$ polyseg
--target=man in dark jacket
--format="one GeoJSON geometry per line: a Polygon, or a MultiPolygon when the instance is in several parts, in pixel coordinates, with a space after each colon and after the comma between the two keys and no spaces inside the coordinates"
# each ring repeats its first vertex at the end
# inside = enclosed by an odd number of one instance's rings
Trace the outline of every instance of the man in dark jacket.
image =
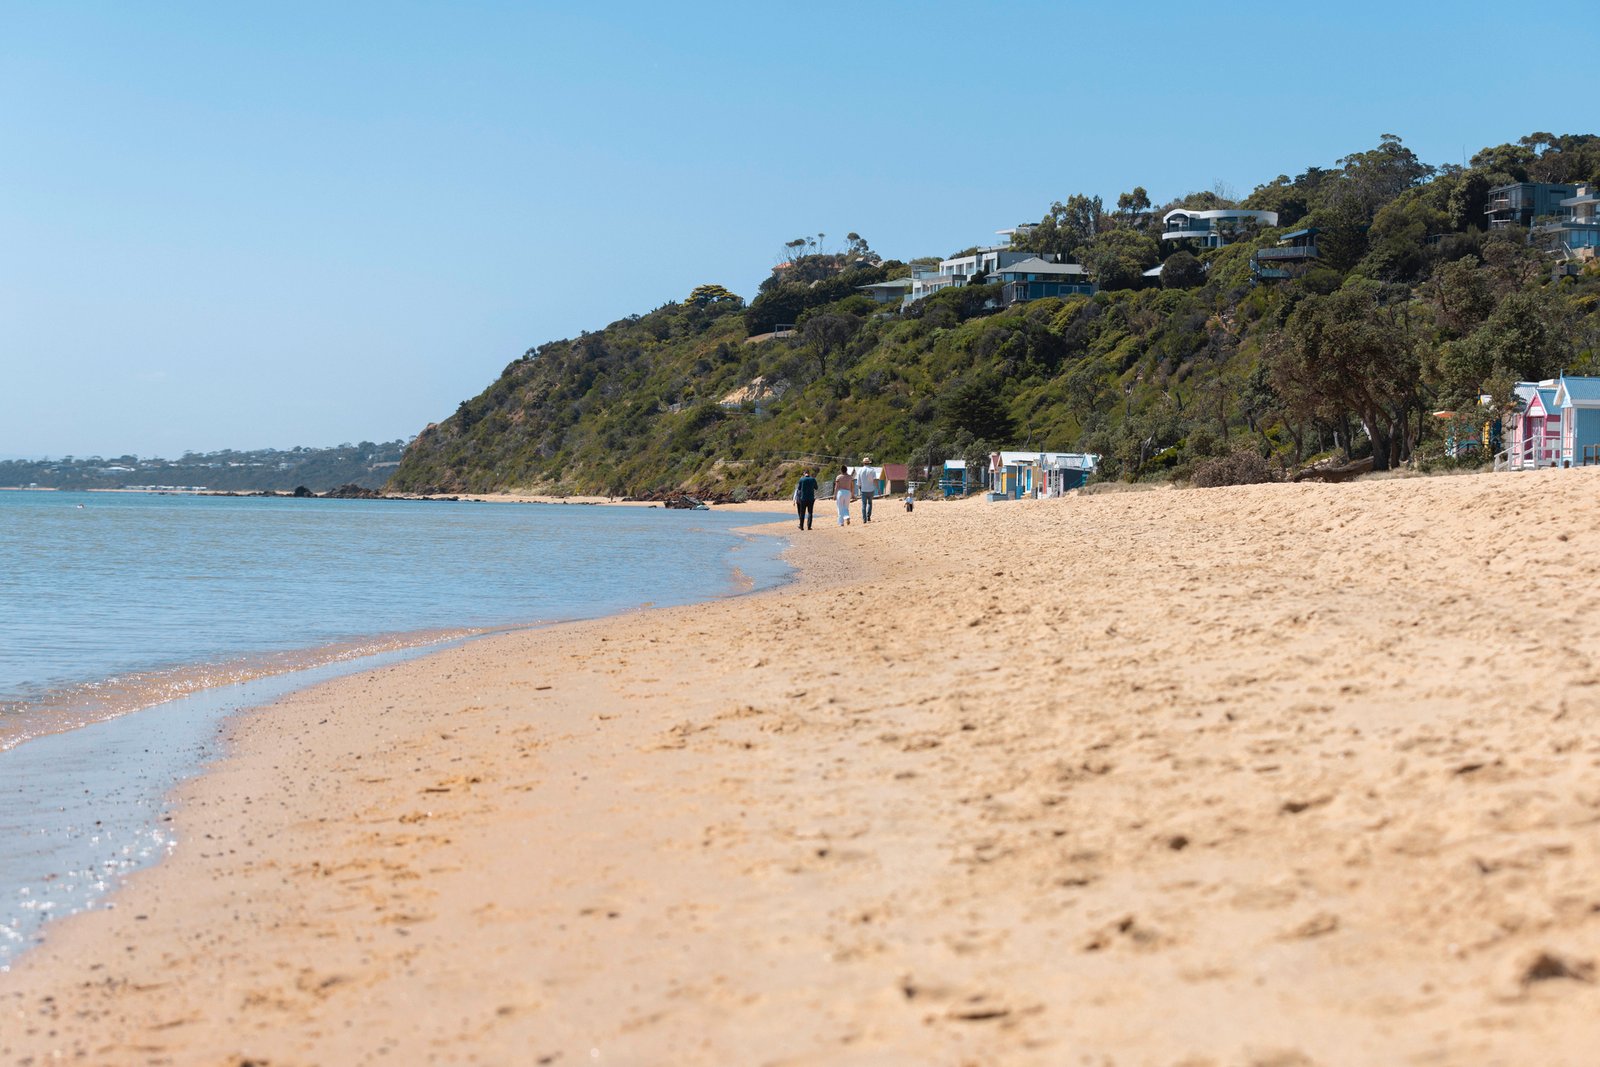
{"type": "Polygon", "coordinates": [[[807,469],[798,483],[793,497],[797,508],[800,529],[810,529],[814,516],[814,506],[819,486],[812,471],[807,469]]]}

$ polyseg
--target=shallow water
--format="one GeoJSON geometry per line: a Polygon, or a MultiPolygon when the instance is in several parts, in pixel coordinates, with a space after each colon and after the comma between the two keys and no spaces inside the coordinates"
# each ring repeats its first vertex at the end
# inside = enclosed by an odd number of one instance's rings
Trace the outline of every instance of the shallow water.
{"type": "Polygon", "coordinates": [[[168,826],[167,795],[220,753],[219,730],[229,714],[270,701],[300,687],[420,654],[427,649],[408,649],[200,691],[153,708],[37,739],[0,755],[0,973],[9,969],[12,960],[38,940],[49,921],[99,905],[123,877],[164,857],[177,843],[168,826]]]}
{"type": "Polygon", "coordinates": [[[166,807],[168,793],[218,754],[219,729],[228,715],[324,679],[382,665],[476,633],[733,595],[782,583],[790,570],[778,557],[784,541],[732,532],[763,519],[744,514],[578,506],[0,492],[0,971],[40,937],[50,919],[102,905],[119,880],[174,848],[166,807]]]}
{"type": "Polygon", "coordinates": [[[676,604],[777,584],[787,572],[771,538],[741,538],[729,531],[752,521],[750,515],[637,508],[444,502],[351,501],[0,491],[0,747],[205,687],[484,629],[604,615],[648,604],[676,604]]]}

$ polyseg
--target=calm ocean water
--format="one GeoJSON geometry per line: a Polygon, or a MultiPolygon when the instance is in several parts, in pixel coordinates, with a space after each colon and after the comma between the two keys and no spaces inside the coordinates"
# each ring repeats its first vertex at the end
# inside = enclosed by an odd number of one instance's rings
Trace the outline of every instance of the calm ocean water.
{"type": "Polygon", "coordinates": [[[55,716],[109,704],[136,705],[223,680],[247,677],[395,644],[396,638],[603,615],[647,604],[680,604],[781,581],[776,539],[739,537],[729,530],[752,522],[752,516],[658,509],[450,502],[342,501],[51,492],[0,492],[0,746],[55,716]]]}
{"type": "Polygon", "coordinates": [[[644,606],[681,604],[777,585],[788,576],[779,538],[743,536],[732,530],[766,520],[761,516],[639,508],[439,502],[341,501],[0,491],[0,971],[43,931],[46,919],[97,905],[125,873],[163,856],[173,843],[166,829],[165,796],[217,754],[218,728],[227,715],[311,682],[414,654],[413,648],[484,630],[603,615],[644,606]]]}

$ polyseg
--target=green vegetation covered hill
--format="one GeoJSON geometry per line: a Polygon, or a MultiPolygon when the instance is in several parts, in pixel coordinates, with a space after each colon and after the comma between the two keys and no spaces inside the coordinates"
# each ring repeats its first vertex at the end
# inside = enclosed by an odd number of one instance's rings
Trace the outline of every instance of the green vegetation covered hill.
{"type": "Polygon", "coordinates": [[[1476,421],[1481,392],[1507,400],[1516,379],[1600,371],[1600,274],[1592,262],[1573,274],[1527,243],[1525,229],[1483,232],[1487,189],[1516,180],[1579,182],[1600,178],[1600,137],[1536,134],[1477,153],[1469,167],[1430,168],[1390,135],[1372,150],[1263,184],[1238,204],[1205,192],[1153,207],[1143,188],[1122,195],[1114,211],[1081,194],[1055,205],[1019,243],[1089,265],[1102,289],[1096,296],[1041,300],[996,311],[992,284],[946,290],[900,311],[875,304],[855,287],[909,273],[907,264],[879,261],[854,234],[847,253],[827,254],[801,239],[786,246],[798,254],[748,305],[719,286],[703,286],[683,301],[527,352],[484,391],[412,443],[389,487],[401,491],[477,491],[522,488],[621,495],[681,489],[707,493],[781,494],[801,458],[873,456],[922,464],[1002,446],[1102,453],[1105,476],[1131,479],[1187,476],[1201,461],[1246,449],[1285,466],[1331,451],[1373,456],[1376,468],[1440,455],[1447,423],[1431,413],[1457,407],[1476,421]],[[1247,234],[1227,248],[1207,250],[1158,242],[1162,212],[1176,206],[1238,206],[1279,211],[1280,227],[1247,234]],[[1250,255],[1301,227],[1317,227],[1321,259],[1287,280],[1255,284],[1250,255]],[[1165,273],[1154,287],[1141,273],[1164,257],[1165,273]],[[792,337],[765,337],[776,325],[793,323],[792,337]]]}

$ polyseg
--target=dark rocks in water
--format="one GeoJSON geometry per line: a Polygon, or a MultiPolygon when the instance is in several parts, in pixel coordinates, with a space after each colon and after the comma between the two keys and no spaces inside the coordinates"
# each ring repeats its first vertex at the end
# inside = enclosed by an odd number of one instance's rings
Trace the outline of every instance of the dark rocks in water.
{"type": "Polygon", "coordinates": [[[734,502],[730,494],[721,492],[692,494],[678,491],[658,491],[621,497],[623,502],[653,502],[672,509],[693,509],[734,502]]]}
{"type": "MultiPolygon", "coordinates": [[[[319,495],[325,499],[383,499],[384,495],[379,491],[350,483],[348,483],[319,495]]],[[[296,489],[295,496],[301,495],[300,490],[296,489]]]]}
{"type": "Polygon", "coordinates": [[[291,494],[294,498],[310,498],[316,495],[310,489],[302,485],[296,487],[291,494]]]}

